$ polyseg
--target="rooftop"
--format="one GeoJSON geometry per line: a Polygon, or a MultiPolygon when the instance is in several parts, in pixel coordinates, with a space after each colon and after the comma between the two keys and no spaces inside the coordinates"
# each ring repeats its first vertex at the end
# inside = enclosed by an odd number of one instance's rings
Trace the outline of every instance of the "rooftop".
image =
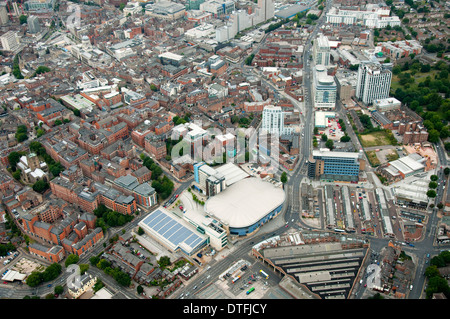
{"type": "Polygon", "coordinates": [[[263,181],[258,178],[249,177],[239,181],[213,197],[209,198],[204,206],[207,213],[212,216],[231,227],[240,228],[250,226],[262,219],[269,213],[284,203],[285,198],[285,194],[283,190],[268,182],[263,181]]]}

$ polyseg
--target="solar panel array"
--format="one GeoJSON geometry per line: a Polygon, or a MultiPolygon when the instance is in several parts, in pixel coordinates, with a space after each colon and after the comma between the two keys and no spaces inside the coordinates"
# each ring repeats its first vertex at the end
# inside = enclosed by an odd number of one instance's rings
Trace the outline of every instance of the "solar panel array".
{"type": "Polygon", "coordinates": [[[192,231],[161,210],[158,209],[154,212],[145,218],[142,222],[159,235],[169,242],[175,249],[184,243],[186,245],[192,249],[194,249],[206,239],[196,234],[192,231]]]}

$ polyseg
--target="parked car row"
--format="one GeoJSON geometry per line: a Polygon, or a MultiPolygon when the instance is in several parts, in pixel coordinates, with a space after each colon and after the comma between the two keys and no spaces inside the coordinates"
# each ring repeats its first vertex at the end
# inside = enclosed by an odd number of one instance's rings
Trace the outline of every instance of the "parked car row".
{"type": "Polygon", "coordinates": [[[6,265],[10,263],[18,254],[17,250],[16,252],[11,252],[11,251],[7,253],[7,256],[2,256],[1,259],[7,259],[3,261],[3,265],[6,265]]]}

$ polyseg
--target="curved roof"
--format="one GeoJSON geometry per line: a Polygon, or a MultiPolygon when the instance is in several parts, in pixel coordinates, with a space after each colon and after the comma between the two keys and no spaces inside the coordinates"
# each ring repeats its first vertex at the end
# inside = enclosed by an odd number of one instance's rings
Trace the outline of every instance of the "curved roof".
{"type": "Polygon", "coordinates": [[[262,181],[258,178],[246,178],[237,182],[220,193],[208,199],[205,205],[205,210],[207,214],[219,220],[230,227],[237,228],[241,228],[250,226],[257,222],[283,203],[285,199],[285,192],[280,188],[275,186],[269,182],[262,181]]]}

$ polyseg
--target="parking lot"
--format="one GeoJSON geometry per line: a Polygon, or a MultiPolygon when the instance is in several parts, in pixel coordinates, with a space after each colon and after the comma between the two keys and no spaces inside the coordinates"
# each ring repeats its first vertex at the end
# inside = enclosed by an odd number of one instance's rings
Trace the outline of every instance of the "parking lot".
{"type": "Polygon", "coordinates": [[[278,286],[280,279],[258,261],[251,265],[247,260],[244,267],[239,267],[233,272],[230,268],[223,272],[229,276],[221,274],[217,280],[195,292],[196,298],[203,299],[293,299],[290,295],[278,286]],[[269,276],[268,280],[260,271],[262,268],[269,276]]]}

